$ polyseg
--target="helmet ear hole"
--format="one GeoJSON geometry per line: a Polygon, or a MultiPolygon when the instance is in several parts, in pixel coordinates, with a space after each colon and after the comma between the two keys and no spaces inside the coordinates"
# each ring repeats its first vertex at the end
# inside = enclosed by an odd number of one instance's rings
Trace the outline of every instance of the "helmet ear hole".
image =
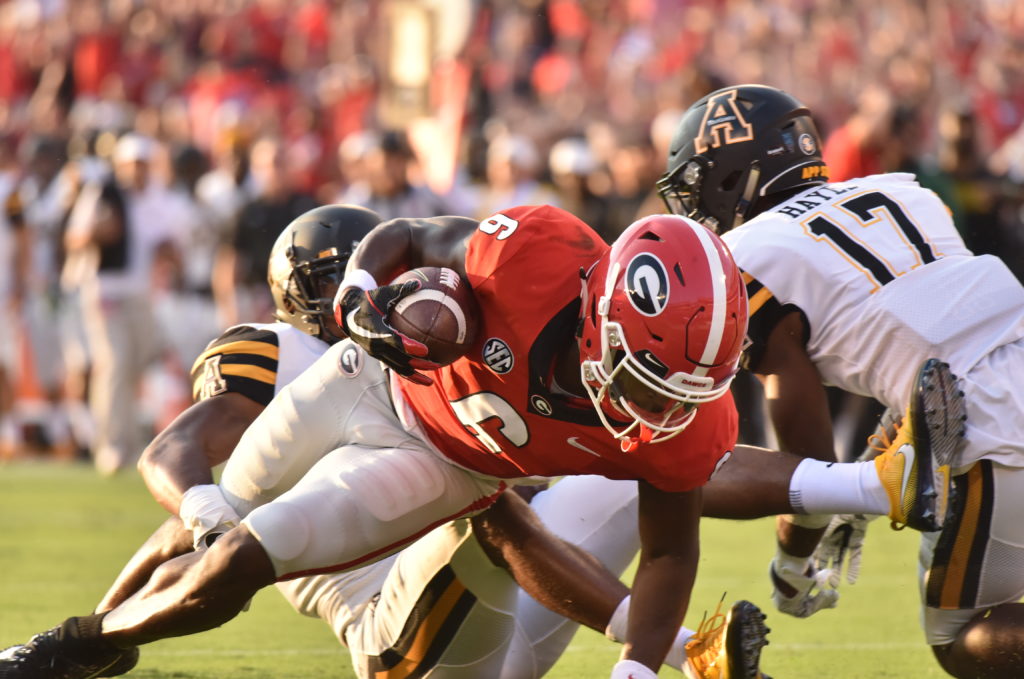
{"type": "Polygon", "coordinates": [[[735,170],[727,175],[723,181],[720,188],[724,191],[730,192],[735,189],[743,173],[743,170],[735,170]]]}

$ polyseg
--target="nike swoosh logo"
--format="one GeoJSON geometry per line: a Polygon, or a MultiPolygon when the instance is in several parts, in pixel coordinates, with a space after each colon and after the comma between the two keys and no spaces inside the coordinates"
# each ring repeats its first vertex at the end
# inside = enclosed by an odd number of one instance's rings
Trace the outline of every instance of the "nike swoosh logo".
{"type": "Polygon", "coordinates": [[[567,438],[567,443],[571,446],[583,451],[596,457],[601,457],[599,453],[596,452],[591,449],[583,444],[579,442],[578,437],[573,437],[567,438]]]}
{"type": "Polygon", "coordinates": [[[354,318],[358,311],[358,309],[353,309],[349,314],[347,318],[347,324],[350,331],[351,332],[367,339],[377,339],[389,337],[390,335],[386,333],[375,333],[364,328],[356,323],[354,318]]]}

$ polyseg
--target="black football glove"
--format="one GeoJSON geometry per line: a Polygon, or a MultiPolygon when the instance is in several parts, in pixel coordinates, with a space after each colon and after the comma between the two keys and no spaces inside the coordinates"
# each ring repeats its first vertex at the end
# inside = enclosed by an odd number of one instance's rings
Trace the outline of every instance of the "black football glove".
{"type": "Polygon", "coordinates": [[[335,309],[335,319],[350,338],[362,347],[372,356],[383,362],[404,378],[422,385],[430,385],[434,381],[416,370],[430,370],[438,368],[438,364],[425,359],[428,350],[425,345],[400,333],[386,323],[386,318],[400,299],[418,290],[421,285],[419,281],[412,280],[404,283],[388,285],[365,291],[355,287],[347,289],[335,309]]]}

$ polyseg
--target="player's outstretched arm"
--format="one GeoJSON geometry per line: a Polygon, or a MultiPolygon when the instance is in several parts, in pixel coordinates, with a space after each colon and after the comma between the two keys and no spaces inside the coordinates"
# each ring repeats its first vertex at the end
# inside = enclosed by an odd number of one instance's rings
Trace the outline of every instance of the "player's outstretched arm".
{"type": "Polygon", "coordinates": [[[639,481],[639,530],[641,545],[639,564],[633,583],[627,636],[620,661],[612,675],[626,677],[629,671],[638,672],[637,662],[655,673],[662,664],[686,613],[696,573],[699,556],[699,523],[702,502],[700,489],[679,493],[664,492],[646,481],[639,481]],[[628,670],[620,673],[620,667],[628,670]]]}

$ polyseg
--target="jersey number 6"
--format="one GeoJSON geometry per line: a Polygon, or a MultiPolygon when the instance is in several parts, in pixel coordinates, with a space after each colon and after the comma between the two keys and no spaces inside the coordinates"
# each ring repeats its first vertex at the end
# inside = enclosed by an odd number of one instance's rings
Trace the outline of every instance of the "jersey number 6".
{"type": "Polygon", "coordinates": [[[529,442],[529,431],[526,423],[513,406],[500,396],[491,392],[479,392],[450,403],[453,410],[462,424],[472,431],[475,436],[493,453],[501,454],[502,450],[499,444],[480,424],[487,420],[497,418],[500,423],[499,431],[513,446],[520,447],[529,442]]]}

